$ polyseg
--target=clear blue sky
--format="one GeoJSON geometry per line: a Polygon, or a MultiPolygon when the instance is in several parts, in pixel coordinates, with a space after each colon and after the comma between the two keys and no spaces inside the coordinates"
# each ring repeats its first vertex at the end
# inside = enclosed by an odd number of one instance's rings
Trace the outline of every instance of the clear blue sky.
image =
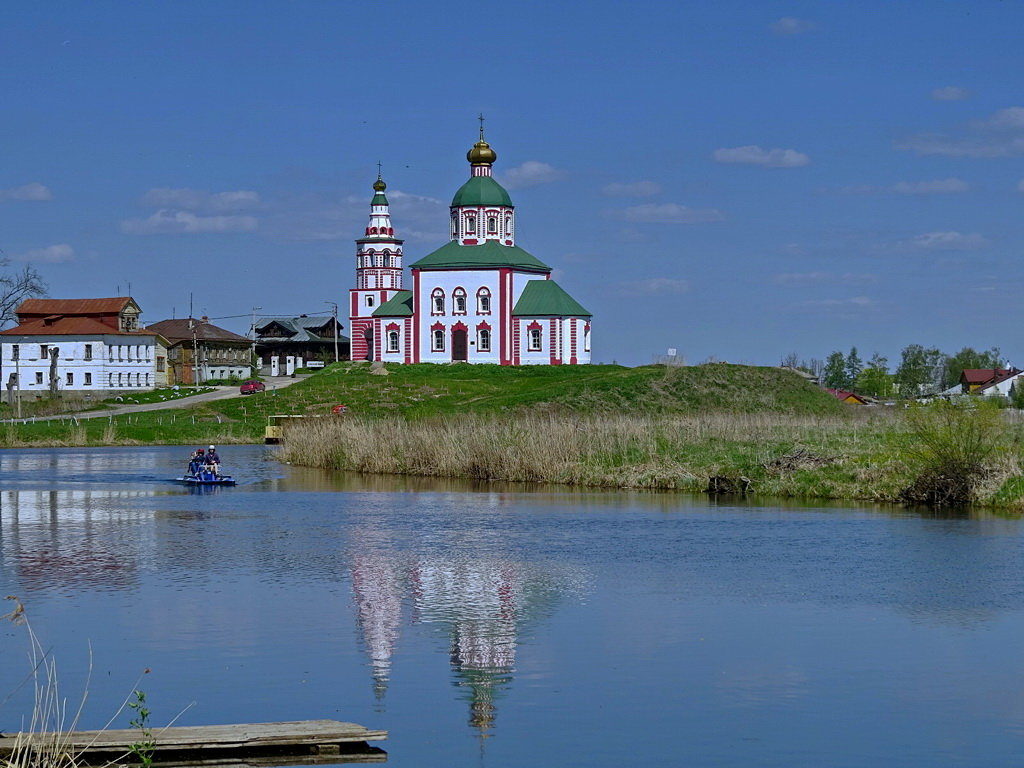
{"type": "MultiPolygon", "coordinates": [[[[469,173],[464,154],[475,138],[478,111],[487,115],[487,136],[499,155],[495,174],[509,186],[518,211],[518,243],[556,268],[556,279],[595,315],[594,361],[640,364],[674,346],[688,358],[775,364],[786,351],[822,358],[835,347],[896,357],[905,344],[998,347],[1023,366],[1020,254],[1024,241],[1024,97],[1017,74],[1024,69],[1024,5],[1005,2],[519,2],[509,6],[468,2],[205,2],[5,4],[1,9],[0,249],[17,263],[34,262],[58,298],[133,292],[149,322],[187,313],[190,291],[198,314],[222,316],[326,311],[326,300],[342,301],[354,278],[354,239],[364,225],[378,158],[383,164],[396,227],[406,238],[407,263],[445,242],[449,198],[469,173]]],[[[220,323],[244,332],[245,318],[220,323]]]]}

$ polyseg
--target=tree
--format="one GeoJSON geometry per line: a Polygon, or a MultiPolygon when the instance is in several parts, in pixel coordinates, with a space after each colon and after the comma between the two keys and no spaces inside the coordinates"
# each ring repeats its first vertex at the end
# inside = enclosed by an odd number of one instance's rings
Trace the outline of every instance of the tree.
{"type": "Polygon", "coordinates": [[[1009,400],[1012,407],[1019,409],[1024,409],[1024,385],[1019,386],[1017,380],[1015,380],[1009,392],[1009,400]]]}
{"type": "Polygon", "coordinates": [[[838,351],[834,351],[828,357],[825,363],[822,376],[824,386],[837,389],[847,389],[850,385],[847,376],[846,360],[843,354],[838,351]]]}
{"type": "MultiPolygon", "coordinates": [[[[27,264],[22,270],[10,272],[0,271],[0,328],[16,320],[15,310],[25,299],[45,295],[46,291],[46,285],[37,271],[27,264]]],[[[10,259],[0,256],[0,270],[4,270],[10,265],[10,259]]]]}
{"type": "Polygon", "coordinates": [[[857,392],[877,397],[890,397],[893,393],[893,384],[892,377],[888,372],[888,360],[876,352],[861,372],[855,383],[855,388],[857,392]]]}
{"type": "Polygon", "coordinates": [[[858,355],[856,347],[854,345],[845,359],[846,379],[850,387],[854,386],[863,368],[862,362],[858,355]]]}
{"type": "Polygon", "coordinates": [[[957,353],[947,359],[945,375],[945,388],[952,387],[960,381],[962,371],[966,369],[998,369],[1005,368],[1006,362],[998,348],[994,347],[989,350],[979,352],[969,347],[964,347],[957,353]]]}
{"type": "Polygon", "coordinates": [[[781,367],[795,369],[799,367],[799,358],[797,352],[791,352],[782,356],[780,363],[781,367]]]}
{"type": "Polygon", "coordinates": [[[926,348],[918,344],[911,344],[902,350],[900,364],[894,377],[900,394],[904,397],[916,397],[942,387],[946,365],[946,356],[937,348],[926,348]]]}

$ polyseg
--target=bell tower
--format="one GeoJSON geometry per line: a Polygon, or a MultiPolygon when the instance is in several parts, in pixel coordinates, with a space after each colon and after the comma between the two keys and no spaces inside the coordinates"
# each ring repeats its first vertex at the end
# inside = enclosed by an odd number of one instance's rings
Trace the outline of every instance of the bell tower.
{"type": "Polygon", "coordinates": [[[403,263],[403,240],[395,237],[390,217],[389,204],[385,195],[386,185],[382,178],[378,162],[378,179],[373,183],[374,194],[371,200],[369,220],[363,237],[356,240],[356,287],[350,290],[350,308],[351,360],[372,359],[373,347],[372,313],[402,289],[403,263]]]}

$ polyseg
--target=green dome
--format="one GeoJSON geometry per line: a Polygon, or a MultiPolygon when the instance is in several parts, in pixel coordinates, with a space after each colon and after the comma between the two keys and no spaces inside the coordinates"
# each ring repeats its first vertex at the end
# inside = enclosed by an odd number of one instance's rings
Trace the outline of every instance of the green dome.
{"type": "Polygon", "coordinates": [[[499,206],[512,207],[512,203],[507,191],[490,176],[473,176],[456,193],[451,204],[453,207],[464,206],[499,206]]]}

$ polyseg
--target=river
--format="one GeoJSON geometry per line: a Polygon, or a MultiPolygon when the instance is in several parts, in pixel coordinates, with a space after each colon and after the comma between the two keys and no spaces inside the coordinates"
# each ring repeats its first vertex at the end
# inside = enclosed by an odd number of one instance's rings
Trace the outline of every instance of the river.
{"type": "MultiPolygon", "coordinates": [[[[725,502],[681,494],[579,491],[333,474],[283,465],[263,446],[230,446],[221,453],[240,485],[202,493],[167,482],[185,466],[185,447],[0,450],[0,595],[19,595],[41,640],[57,661],[62,691],[73,703],[89,687],[81,727],[101,728],[136,686],[145,692],[153,723],[182,725],[335,718],[389,730],[389,764],[407,768],[441,766],[929,766],[1020,766],[1024,753],[1024,523],[994,516],[929,516],[893,508],[725,502]]],[[[0,731],[15,731],[31,706],[25,628],[0,624],[0,731]]],[[[129,714],[121,713],[113,725],[127,728],[129,714]]]]}

